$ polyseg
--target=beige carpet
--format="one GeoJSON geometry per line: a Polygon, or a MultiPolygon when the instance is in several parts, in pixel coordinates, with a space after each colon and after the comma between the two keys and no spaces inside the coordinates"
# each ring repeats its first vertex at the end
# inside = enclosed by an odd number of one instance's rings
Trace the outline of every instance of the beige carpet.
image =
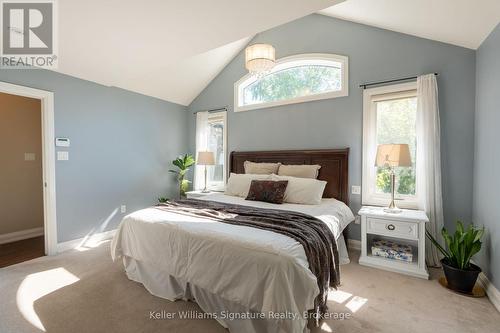
{"type": "MultiPolygon", "coordinates": [[[[81,252],[73,251],[53,257],[44,257],[20,264],[0,269],[0,333],[49,332],[73,333],[128,332],[228,332],[213,320],[154,320],[149,318],[151,311],[163,311],[177,313],[184,310],[201,311],[195,303],[180,301],[172,302],[152,296],[140,285],[127,279],[120,264],[110,262],[109,244],[103,244],[98,247],[81,252]]],[[[329,303],[330,311],[344,314],[345,320],[328,320],[311,332],[453,332],[500,332],[500,315],[487,298],[475,299],[455,294],[441,287],[436,279],[440,271],[432,271],[433,279],[428,281],[365,267],[352,263],[342,267],[342,284],[340,291],[332,293],[329,303]]],[[[352,252],[352,259],[356,260],[357,254],[352,252]]]]}

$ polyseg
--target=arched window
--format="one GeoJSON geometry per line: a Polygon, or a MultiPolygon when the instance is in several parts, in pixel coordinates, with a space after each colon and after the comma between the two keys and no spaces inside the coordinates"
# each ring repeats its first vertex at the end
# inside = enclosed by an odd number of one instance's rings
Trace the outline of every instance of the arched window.
{"type": "Polygon", "coordinates": [[[279,59],[270,73],[260,78],[248,74],[235,83],[234,89],[235,97],[234,111],[244,111],[282,105],[344,96],[348,96],[348,57],[331,54],[302,54],[279,59]]]}

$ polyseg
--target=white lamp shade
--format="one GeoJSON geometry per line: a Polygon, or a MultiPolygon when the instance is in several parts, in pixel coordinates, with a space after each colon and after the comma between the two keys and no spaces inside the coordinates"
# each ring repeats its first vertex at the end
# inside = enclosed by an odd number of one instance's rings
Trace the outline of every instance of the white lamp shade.
{"type": "Polygon", "coordinates": [[[378,144],[375,166],[384,167],[408,167],[412,166],[412,162],[408,144],[383,144],[379,145],[378,144]]]}
{"type": "Polygon", "coordinates": [[[275,63],[275,50],[273,46],[268,44],[253,44],[245,49],[245,66],[248,71],[255,74],[264,73],[270,71],[274,67],[275,63]]]}
{"type": "Polygon", "coordinates": [[[197,164],[200,165],[215,165],[215,162],[214,153],[209,151],[204,151],[206,152],[200,152],[198,153],[197,164]]]}

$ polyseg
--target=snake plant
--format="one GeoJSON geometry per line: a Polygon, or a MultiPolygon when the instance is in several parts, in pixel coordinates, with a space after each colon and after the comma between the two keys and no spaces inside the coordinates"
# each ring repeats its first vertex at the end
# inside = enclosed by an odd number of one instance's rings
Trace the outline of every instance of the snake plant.
{"type": "Polygon", "coordinates": [[[447,249],[443,248],[431,234],[426,229],[426,235],[436,247],[444,256],[448,264],[461,270],[468,270],[470,267],[470,261],[473,256],[480,251],[482,244],[481,239],[484,234],[484,228],[477,228],[471,224],[465,229],[461,221],[456,221],[456,230],[454,234],[450,235],[446,228],[442,228],[441,233],[445,241],[447,249]]]}

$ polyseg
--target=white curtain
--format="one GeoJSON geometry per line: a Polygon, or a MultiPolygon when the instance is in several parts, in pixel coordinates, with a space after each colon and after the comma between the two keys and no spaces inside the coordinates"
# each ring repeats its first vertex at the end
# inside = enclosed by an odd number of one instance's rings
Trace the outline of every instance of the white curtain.
{"type": "MultiPolygon", "coordinates": [[[[208,118],[209,114],[208,111],[196,112],[196,153],[195,160],[197,157],[199,151],[208,151],[208,137],[209,133],[208,122],[208,118]]],[[[196,165],[194,175],[194,182],[193,186],[195,190],[200,190],[204,188],[204,166],[200,166],[196,165]]]]}
{"type": "MultiPolygon", "coordinates": [[[[425,228],[442,244],[441,230],[444,224],[441,182],[440,132],[440,124],[437,81],[435,74],[428,74],[417,77],[417,169],[420,173],[417,176],[417,187],[420,203],[420,209],[425,210],[430,221],[425,228]]],[[[426,260],[428,265],[433,266],[440,266],[440,255],[434,245],[427,239],[426,242],[426,260]]]]}

